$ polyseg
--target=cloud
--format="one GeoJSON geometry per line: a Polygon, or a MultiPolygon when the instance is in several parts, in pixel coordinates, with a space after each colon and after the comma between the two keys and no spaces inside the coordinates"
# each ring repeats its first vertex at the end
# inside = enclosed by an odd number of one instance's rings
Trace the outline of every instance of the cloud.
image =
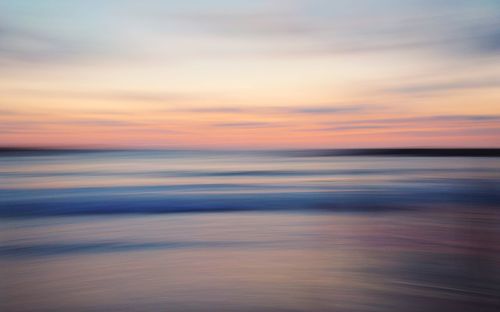
{"type": "Polygon", "coordinates": [[[148,125],[148,123],[142,122],[131,121],[111,119],[77,119],[73,120],[70,120],[62,122],[56,122],[56,124],[77,125],[82,125],[95,126],[102,127],[100,126],[109,127],[122,127],[139,126],[148,125]]]}
{"type": "Polygon", "coordinates": [[[370,105],[364,104],[362,105],[355,105],[333,106],[305,106],[293,108],[286,108],[282,111],[293,113],[306,114],[333,114],[352,113],[367,112],[382,107],[378,105],[370,105]]]}
{"type": "MultiPolygon", "coordinates": [[[[415,123],[419,123],[419,124],[431,122],[433,123],[448,122],[461,122],[472,123],[493,122],[500,121],[500,115],[432,115],[428,116],[409,117],[395,118],[366,119],[362,120],[353,120],[346,123],[349,124],[394,124],[415,123]]],[[[332,124],[337,124],[335,123],[329,123],[332,124]]]]}
{"type": "MultiPolygon", "coordinates": [[[[431,127],[438,129],[475,129],[487,127],[491,127],[492,124],[495,125],[500,121],[500,115],[432,115],[430,116],[408,117],[353,120],[348,121],[321,123],[318,125],[329,126],[312,130],[317,131],[339,131],[362,130],[372,130],[376,129],[397,130],[416,128],[411,131],[421,131],[420,128],[431,127]]],[[[497,129],[500,129],[500,125],[497,129]]]]}
{"type": "Polygon", "coordinates": [[[189,112],[192,113],[242,113],[246,112],[251,111],[250,109],[246,109],[241,107],[195,107],[191,108],[184,108],[172,109],[171,111],[189,112]]]}
{"type": "Polygon", "coordinates": [[[500,78],[491,78],[489,79],[482,79],[468,80],[445,82],[437,83],[439,82],[431,83],[413,84],[390,88],[385,89],[384,91],[393,93],[414,94],[422,94],[443,92],[455,90],[473,89],[488,88],[496,88],[500,87],[500,78]]]}
{"type": "Polygon", "coordinates": [[[14,116],[23,115],[23,113],[15,110],[5,109],[0,109],[0,116],[14,116]]]}
{"type": "Polygon", "coordinates": [[[71,129],[75,126],[84,126],[90,130],[96,128],[100,129],[121,130],[134,131],[132,132],[142,131],[164,133],[178,133],[178,131],[164,128],[165,124],[161,122],[153,121],[146,121],[126,120],[107,118],[67,118],[63,120],[55,119],[40,121],[2,121],[0,124],[0,131],[13,133],[16,132],[38,132],[42,131],[49,132],[58,132],[62,129],[71,129]]]}
{"type": "Polygon", "coordinates": [[[316,27],[311,23],[302,18],[298,15],[284,12],[256,11],[251,12],[247,11],[241,12],[234,11],[223,13],[219,12],[211,13],[204,12],[188,14],[181,18],[198,26],[204,31],[208,31],[232,36],[263,37],[288,37],[309,35],[316,31],[316,27]]]}
{"type": "Polygon", "coordinates": [[[17,61],[29,63],[49,63],[57,61],[72,59],[85,53],[87,53],[81,44],[55,36],[48,35],[36,30],[31,30],[3,23],[0,23],[0,61],[17,61]]]}
{"type": "Polygon", "coordinates": [[[500,52],[500,13],[496,17],[496,21],[490,21],[486,20],[482,23],[470,25],[466,29],[464,26],[464,36],[463,40],[465,44],[464,47],[471,54],[481,54],[491,56],[498,56],[500,52]]]}
{"type": "Polygon", "coordinates": [[[375,111],[379,111],[383,106],[375,104],[371,105],[367,104],[339,105],[335,105],[312,105],[290,106],[244,106],[246,107],[228,106],[200,107],[174,108],[168,109],[169,112],[209,113],[226,113],[231,114],[235,113],[244,114],[279,115],[286,114],[312,114],[310,115],[318,114],[322,115],[329,114],[340,114],[355,113],[375,111]]]}
{"type": "Polygon", "coordinates": [[[272,127],[279,126],[279,124],[267,122],[229,122],[227,123],[218,123],[213,125],[216,127],[239,128],[257,128],[272,127]]]}
{"type": "Polygon", "coordinates": [[[481,122],[486,121],[484,122],[493,121],[500,121],[500,115],[435,115],[437,116],[420,117],[416,117],[412,119],[415,121],[452,121],[473,122],[481,122]]]}
{"type": "MultiPolygon", "coordinates": [[[[385,132],[386,134],[395,135],[405,135],[416,136],[420,138],[427,137],[433,138],[434,137],[441,137],[450,138],[456,136],[480,136],[484,137],[499,136],[500,134],[500,128],[486,127],[479,127],[477,128],[441,128],[421,130],[422,129],[391,129],[385,132]]],[[[367,133],[370,134],[377,135],[377,133],[367,133]]]]}
{"type": "Polygon", "coordinates": [[[366,1],[361,8],[350,1],[313,1],[295,1],[294,4],[281,2],[280,5],[233,9],[225,12],[215,11],[184,12],[178,16],[179,20],[186,22],[202,32],[229,38],[236,41],[249,40],[253,43],[260,40],[263,44],[253,45],[249,48],[267,52],[273,51],[281,55],[350,54],[394,51],[403,52],[431,52],[436,55],[479,57],[496,55],[500,49],[500,15],[492,13],[495,9],[487,10],[487,5],[483,3],[468,4],[445,1],[424,1],[418,4],[395,1],[366,1]]]}
{"type": "Polygon", "coordinates": [[[388,128],[388,126],[382,125],[344,125],[346,126],[341,126],[325,128],[318,129],[316,130],[323,131],[340,131],[359,130],[367,130],[380,129],[384,129],[388,128]]]}
{"type": "Polygon", "coordinates": [[[198,95],[172,92],[158,92],[136,91],[115,91],[111,90],[107,91],[79,91],[57,90],[48,90],[18,89],[3,92],[11,94],[25,96],[52,98],[78,99],[89,100],[106,100],[115,101],[138,102],[168,102],[166,101],[193,99],[198,97],[198,95]]]}
{"type": "Polygon", "coordinates": [[[500,53],[500,32],[497,28],[496,32],[493,32],[483,37],[481,41],[479,46],[481,50],[487,53],[496,54],[500,53]]]}

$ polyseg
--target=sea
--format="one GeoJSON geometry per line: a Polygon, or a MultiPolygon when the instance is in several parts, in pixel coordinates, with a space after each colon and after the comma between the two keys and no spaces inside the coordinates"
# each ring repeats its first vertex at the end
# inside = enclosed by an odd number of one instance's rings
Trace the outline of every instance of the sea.
{"type": "Polygon", "coordinates": [[[480,153],[386,152],[304,151],[154,150],[30,149],[0,151],[0,311],[339,311],[500,311],[500,156],[480,153]]]}

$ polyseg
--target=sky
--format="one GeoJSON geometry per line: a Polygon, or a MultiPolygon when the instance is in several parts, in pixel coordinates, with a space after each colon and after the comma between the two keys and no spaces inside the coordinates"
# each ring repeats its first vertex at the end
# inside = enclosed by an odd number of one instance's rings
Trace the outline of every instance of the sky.
{"type": "Polygon", "coordinates": [[[207,148],[343,148],[368,147],[500,147],[500,1],[495,0],[210,0],[0,0],[0,146],[48,146],[207,148]]]}

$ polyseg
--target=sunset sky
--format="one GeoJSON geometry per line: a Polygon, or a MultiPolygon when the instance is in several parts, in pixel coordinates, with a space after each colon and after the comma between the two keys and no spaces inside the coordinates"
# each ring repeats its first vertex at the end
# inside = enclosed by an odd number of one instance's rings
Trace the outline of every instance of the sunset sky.
{"type": "Polygon", "coordinates": [[[500,147],[500,1],[492,0],[261,0],[164,0],[0,0],[0,146],[88,146],[202,148],[319,148],[420,146],[439,147],[500,147]]]}

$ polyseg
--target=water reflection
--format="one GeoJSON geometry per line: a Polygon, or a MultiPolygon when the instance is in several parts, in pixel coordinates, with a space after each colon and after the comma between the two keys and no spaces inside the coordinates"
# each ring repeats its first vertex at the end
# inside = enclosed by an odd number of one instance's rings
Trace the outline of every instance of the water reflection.
{"type": "Polygon", "coordinates": [[[105,217],[30,219],[10,220],[1,232],[6,243],[1,251],[5,293],[4,310],[9,311],[29,311],[33,306],[38,311],[105,311],[109,310],[148,311],[168,310],[175,311],[381,311],[393,310],[402,311],[495,311],[499,308],[500,251],[498,246],[500,215],[496,210],[482,209],[474,213],[452,210],[436,212],[387,213],[375,215],[315,213],[230,213],[129,217],[105,217]]]}

